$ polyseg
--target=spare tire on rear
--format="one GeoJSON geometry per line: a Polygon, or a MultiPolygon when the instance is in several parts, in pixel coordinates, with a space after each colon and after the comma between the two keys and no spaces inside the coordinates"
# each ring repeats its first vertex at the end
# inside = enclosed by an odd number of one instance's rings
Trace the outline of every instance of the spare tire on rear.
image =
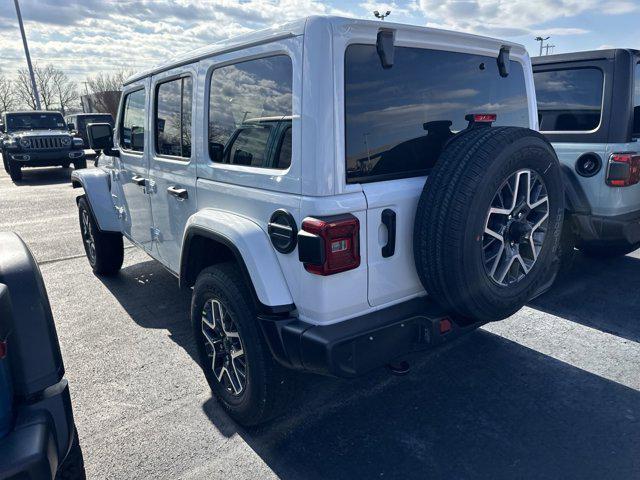
{"type": "Polygon", "coordinates": [[[537,132],[525,128],[507,127],[478,127],[461,132],[449,142],[427,180],[418,204],[414,228],[414,253],[417,272],[428,294],[452,313],[468,319],[487,321],[503,319],[513,314],[535,295],[554,276],[564,213],[564,192],[560,168],[556,154],[547,140],[537,132]]]}

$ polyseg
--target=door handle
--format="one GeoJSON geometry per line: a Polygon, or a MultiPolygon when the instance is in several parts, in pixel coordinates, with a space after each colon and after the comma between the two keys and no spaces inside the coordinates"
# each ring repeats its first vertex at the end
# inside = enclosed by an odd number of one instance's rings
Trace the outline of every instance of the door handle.
{"type": "Polygon", "coordinates": [[[169,194],[181,200],[187,199],[188,197],[188,192],[186,189],[182,188],[178,188],[174,186],[171,186],[167,188],[168,195],[169,194]]]}
{"type": "Polygon", "coordinates": [[[134,184],[141,186],[145,186],[146,182],[146,180],[144,177],[138,176],[133,176],[131,179],[134,184]]]}
{"type": "Polygon", "coordinates": [[[382,257],[387,258],[393,256],[395,252],[396,236],[396,214],[393,210],[389,209],[384,209],[381,215],[381,219],[382,223],[386,226],[388,234],[387,244],[382,247],[382,257]]]}

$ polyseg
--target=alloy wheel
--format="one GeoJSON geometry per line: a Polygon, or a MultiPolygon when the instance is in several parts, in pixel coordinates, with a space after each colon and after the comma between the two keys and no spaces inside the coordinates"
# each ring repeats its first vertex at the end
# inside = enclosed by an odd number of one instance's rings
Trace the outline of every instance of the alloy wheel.
{"type": "Polygon", "coordinates": [[[491,280],[502,286],[508,286],[519,282],[530,272],[539,257],[546,235],[549,213],[549,201],[546,187],[541,175],[527,168],[514,173],[500,186],[493,199],[486,218],[482,244],[484,267],[491,280]]]}
{"type": "Polygon", "coordinates": [[[89,259],[92,265],[96,262],[96,253],[95,242],[90,222],[89,214],[85,208],[81,210],[82,235],[86,248],[89,259]]]}
{"type": "Polygon", "coordinates": [[[202,312],[202,330],[207,354],[211,359],[211,368],[217,381],[233,396],[240,396],[246,388],[247,376],[247,366],[243,343],[237,328],[230,313],[220,300],[214,298],[207,301],[202,312]]]}

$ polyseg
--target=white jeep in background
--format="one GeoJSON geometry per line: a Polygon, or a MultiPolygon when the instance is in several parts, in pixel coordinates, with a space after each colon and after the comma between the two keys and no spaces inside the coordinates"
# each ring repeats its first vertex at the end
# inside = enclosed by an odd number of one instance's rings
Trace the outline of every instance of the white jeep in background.
{"type": "Polygon", "coordinates": [[[410,352],[434,347],[478,326],[513,314],[552,281],[564,212],[564,194],[558,161],[550,144],[537,131],[537,115],[530,59],[522,46],[488,38],[406,25],[329,17],[312,17],[190,52],[168,63],[130,78],[125,85],[115,129],[104,123],[88,126],[91,148],[104,151],[97,169],[73,172],[73,184],[86,192],[78,200],[82,236],[90,264],[97,274],[115,274],[123,263],[123,236],[166,266],[185,288],[193,288],[191,316],[202,368],[215,395],[230,414],[242,424],[255,424],[273,417],[290,400],[291,377],[286,368],[349,378],[394,362],[410,352]]]}

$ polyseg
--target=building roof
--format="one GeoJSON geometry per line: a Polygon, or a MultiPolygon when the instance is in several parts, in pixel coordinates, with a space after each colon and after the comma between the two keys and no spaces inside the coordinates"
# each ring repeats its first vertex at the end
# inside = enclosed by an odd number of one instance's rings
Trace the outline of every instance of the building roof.
{"type": "Polygon", "coordinates": [[[567,62],[603,59],[615,59],[616,53],[622,51],[630,53],[632,55],[640,55],[640,50],[617,48],[619,49],[608,49],[584,51],[573,52],[569,53],[548,55],[544,56],[532,57],[532,65],[538,65],[567,62]]]}

